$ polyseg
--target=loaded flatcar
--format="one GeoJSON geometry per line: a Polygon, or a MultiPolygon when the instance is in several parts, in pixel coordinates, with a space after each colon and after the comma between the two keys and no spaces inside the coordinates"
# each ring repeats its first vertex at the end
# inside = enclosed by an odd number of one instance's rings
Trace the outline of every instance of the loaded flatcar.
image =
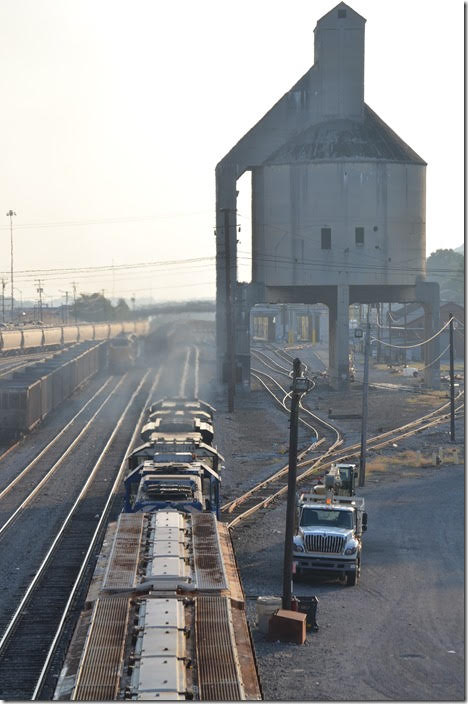
{"type": "Polygon", "coordinates": [[[130,472],[126,479],[126,510],[115,523],[109,525],[93,579],[64,664],[54,696],[55,700],[191,700],[214,701],[261,700],[261,694],[245,612],[245,600],[237,570],[228,528],[216,520],[219,483],[218,466],[220,457],[215,448],[202,442],[201,438],[166,442],[150,435],[149,441],[132,452],[129,459],[130,472]]]}

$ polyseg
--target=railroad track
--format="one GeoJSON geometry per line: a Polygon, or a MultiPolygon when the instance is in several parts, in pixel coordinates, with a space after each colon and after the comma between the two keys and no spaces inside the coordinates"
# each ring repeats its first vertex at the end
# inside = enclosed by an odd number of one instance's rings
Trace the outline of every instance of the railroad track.
{"type": "MultiPolygon", "coordinates": [[[[258,511],[266,508],[287,492],[287,476],[289,467],[286,465],[266,479],[256,485],[240,496],[222,506],[221,511],[229,517],[228,528],[234,528],[242,521],[248,518],[258,511]]],[[[449,419],[450,413],[445,410],[450,406],[449,402],[410,422],[389,431],[368,438],[367,443],[368,450],[377,450],[395,442],[445,422],[449,419]]],[[[331,446],[326,452],[317,457],[309,459],[304,459],[311,448],[307,448],[298,455],[298,470],[297,483],[321,474],[335,462],[345,462],[360,457],[360,442],[345,447],[331,446]]],[[[459,415],[464,412],[464,404],[462,400],[464,392],[460,392],[456,399],[457,403],[456,412],[459,415]]]]}
{"type": "Polygon", "coordinates": [[[158,385],[161,372],[161,369],[155,376],[149,392],[143,405],[130,440],[125,451],[112,487],[83,559],[79,570],[69,594],[52,640],[43,661],[42,668],[38,678],[31,699],[52,699],[57,679],[57,674],[61,669],[63,661],[75,623],[74,614],[79,613],[74,604],[83,602],[79,598],[80,593],[84,595],[88,582],[87,575],[91,569],[90,563],[94,552],[98,551],[105,531],[112,504],[118,493],[127,468],[127,456],[135,444],[145,413],[147,404],[151,401],[154,391],[158,385]]]}
{"type": "Polygon", "coordinates": [[[192,396],[197,399],[199,391],[199,348],[194,345],[186,347],[185,357],[178,394],[181,397],[187,397],[192,396]]]}
{"type": "Polygon", "coordinates": [[[13,361],[11,358],[7,361],[0,360],[0,378],[4,378],[8,376],[14,372],[19,370],[35,362],[41,361],[46,359],[50,357],[52,353],[48,354],[44,353],[40,353],[42,354],[28,355],[26,359],[23,355],[20,362],[17,356],[13,361]]]}
{"type": "Polygon", "coordinates": [[[274,360],[264,352],[258,349],[251,349],[251,356],[258,360],[270,369],[278,374],[285,376],[292,379],[292,374],[291,365],[289,368],[284,366],[280,364],[274,360]]]}
{"type": "MultiPolygon", "coordinates": [[[[343,441],[343,436],[340,430],[335,426],[314,413],[304,405],[302,399],[299,405],[301,413],[309,418],[306,422],[303,417],[300,417],[300,421],[313,432],[318,441],[320,435],[317,425],[321,428],[322,433],[326,433],[331,435],[330,444],[333,449],[339,446],[343,441]],[[316,425],[312,425],[308,420],[313,420],[316,425]]],[[[281,407],[284,410],[289,413],[289,408],[286,403],[291,397],[291,390],[287,390],[270,374],[256,369],[252,369],[252,375],[265,389],[281,407]],[[267,382],[280,389],[283,394],[282,398],[278,397],[269,386],[267,382]]],[[[284,375],[291,379],[292,373],[287,372],[287,368],[283,367],[275,362],[267,355],[262,352],[255,351],[256,358],[275,373],[284,375]]],[[[309,393],[315,388],[315,380],[308,377],[312,384],[309,393]]],[[[303,364],[303,371],[306,375],[309,371],[307,365],[303,364]]]]}
{"type": "MultiPolygon", "coordinates": [[[[276,472],[272,476],[258,484],[241,496],[224,504],[220,511],[228,514],[230,518],[229,527],[234,527],[238,523],[254,513],[262,507],[266,507],[276,496],[281,494],[287,480],[288,464],[276,472]]],[[[315,423],[315,426],[300,416],[299,420],[314,433],[316,440],[298,454],[298,460],[315,463],[322,462],[336,451],[342,444],[344,439],[340,430],[314,413],[304,405],[301,398],[299,406],[300,412],[315,423]],[[321,444],[327,441],[331,444],[323,453],[318,450],[321,444]],[[304,458],[316,452],[321,453],[306,461],[304,458]],[[323,437],[319,437],[321,431],[323,437]],[[320,432],[317,426],[321,428],[320,432]]],[[[291,397],[291,391],[287,391],[277,380],[267,373],[252,369],[250,374],[257,379],[283,410],[289,413],[287,402],[291,397]],[[283,397],[278,397],[268,385],[267,380],[281,390],[283,397]]]]}
{"type": "MultiPolygon", "coordinates": [[[[138,373],[138,385],[132,378],[130,399],[125,395],[120,407],[127,401],[116,420],[114,409],[107,408],[107,417],[96,424],[97,415],[93,414],[89,427],[100,433],[100,443],[90,436],[86,443],[75,443],[74,462],[66,465],[74,467],[77,476],[74,487],[76,494],[62,496],[62,505],[57,510],[55,535],[50,543],[48,537],[39,540],[42,550],[36,561],[31,561],[32,578],[29,584],[21,584],[19,604],[10,599],[0,618],[1,633],[0,646],[0,693],[4,698],[30,699],[43,670],[49,647],[56,640],[57,626],[71,620],[63,613],[72,611],[78,592],[83,596],[79,583],[84,584],[92,572],[92,565],[87,569],[83,564],[83,554],[91,558],[94,547],[102,536],[114,496],[125,468],[128,433],[122,428],[135,426],[136,419],[146,404],[144,400],[149,385],[149,371],[144,374],[138,373]]],[[[34,528],[30,528],[26,516],[39,528],[41,515],[46,509],[35,504],[37,500],[48,501],[43,490],[49,486],[47,481],[21,511],[25,527],[35,545],[34,528]]],[[[1,534],[3,558],[12,563],[16,544],[11,515],[1,534]]],[[[49,511],[54,510],[61,497],[60,482],[55,481],[49,511]]],[[[111,394],[126,385],[125,376],[116,385],[111,394]]],[[[4,499],[13,497],[16,489],[4,494],[4,499]]],[[[106,408],[104,401],[99,408],[106,408]]]]}
{"type": "MultiPolygon", "coordinates": [[[[12,480],[0,485],[0,502],[15,489],[22,498],[19,505],[13,512],[8,520],[0,526],[0,537],[14,520],[27,506],[42,487],[54,474],[78,442],[82,439],[105,405],[119,389],[126,377],[119,379],[114,377],[107,379],[93,395],[60,431],[36,455],[12,480]],[[110,392],[105,393],[108,386],[112,386],[110,392]],[[60,445],[65,445],[65,450],[60,450],[60,445]],[[88,417],[89,413],[90,409],[92,414],[88,417]],[[23,483],[23,489],[19,486],[23,483]],[[92,407],[96,405],[96,410],[92,407]],[[80,422],[84,423],[81,427],[80,422]]],[[[4,506],[0,503],[0,515],[5,512],[4,506]]]]}

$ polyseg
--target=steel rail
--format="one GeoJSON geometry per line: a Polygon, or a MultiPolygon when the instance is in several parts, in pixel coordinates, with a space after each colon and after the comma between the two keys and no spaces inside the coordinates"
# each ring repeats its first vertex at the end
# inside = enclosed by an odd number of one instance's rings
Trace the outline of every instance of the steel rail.
{"type": "MultiPolygon", "coordinates": [[[[290,398],[291,392],[287,392],[281,385],[280,383],[268,374],[259,370],[251,369],[251,375],[258,380],[276,401],[280,406],[280,407],[288,413],[290,409],[286,405],[286,399],[290,398]],[[278,386],[284,394],[283,400],[280,400],[260,377],[258,376],[259,374],[264,376],[278,386]]],[[[316,428],[300,417],[298,420],[311,430],[315,435],[318,441],[318,432],[316,428]]]]}
{"type": "MultiPolygon", "coordinates": [[[[300,405],[301,410],[311,417],[317,422],[336,435],[337,441],[343,438],[341,431],[336,427],[324,419],[314,413],[304,405],[301,400],[300,405]]],[[[261,374],[268,377],[272,381],[286,394],[283,400],[280,404],[288,413],[289,411],[285,403],[286,398],[290,398],[291,392],[287,392],[274,378],[264,372],[253,369],[254,374],[261,374]]],[[[264,385],[273,397],[276,398],[266,386],[264,385]]],[[[319,435],[314,427],[314,432],[319,435]]],[[[258,381],[262,381],[256,377],[258,381]]]]}
{"type": "MultiPolygon", "coordinates": [[[[278,479],[288,471],[289,467],[287,464],[265,480],[246,492],[242,496],[228,502],[221,507],[221,511],[231,513],[235,508],[246,500],[257,491],[264,488],[274,481],[278,479]]],[[[298,453],[298,458],[302,458],[307,453],[317,447],[325,441],[325,438],[322,438],[305,449],[298,453]]]]}
{"type": "Polygon", "coordinates": [[[199,363],[200,351],[198,346],[194,346],[195,353],[194,374],[194,398],[197,399],[199,392],[199,367],[200,367],[199,363]]]}
{"type": "Polygon", "coordinates": [[[19,440],[14,443],[14,444],[9,446],[0,456],[0,462],[16,448],[18,447],[21,441],[19,440]]]}
{"type": "Polygon", "coordinates": [[[95,412],[69,446],[34,488],[11,515],[5,523],[0,528],[0,539],[10,526],[17,518],[22,511],[28,506],[41,489],[53,475],[78,442],[85,434],[96,418],[102,409],[113,395],[119,388],[125,379],[127,375],[126,373],[119,381],[95,412]]]}
{"type": "MultiPolygon", "coordinates": [[[[268,478],[241,496],[223,505],[220,511],[226,511],[230,513],[241,504],[251,497],[255,492],[265,488],[270,484],[276,481],[287,473],[290,465],[286,465],[268,478]]],[[[328,449],[319,458],[315,458],[315,461],[321,461],[335,450],[343,441],[343,437],[340,431],[336,428],[316,415],[300,403],[301,409],[313,417],[313,418],[336,434],[336,439],[328,449]]],[[[318,440],[318,433],[314,426],[317,441],[306,448],[297,455],[301,459],[307,454],[315,450],[321,443],[325,441],[325,438],[318,440]]],[[[254,374],[252,375],[260,381],[273,397],[282,407],[287,408],[285,402],[286,396],[281,403],[279,400],[260,378],[254,374]]],[[[281,386],[276,380],[272,379],[280,388],[284,391],[281,386]]],[[[269,376],[261,371],[260,373],[269,376]]]]}
{"type": "Polygon", "coordinates": [[[186,352],[186,356],[180,383],[178,396],[179,394],[180,398],[185,396],[185,391],[189,370],[189,362],[191,354],[191,348],[187,346],[186,352]]]}
{"type": "Polygon", "coordinates": [[[250,354],[267,367],[279,374],[284,375],[290,378],[291,371],[285,367],[276,362],[263,352],[259,350],[252,349],[250,354]],[[269,361],[267,362],[262,358],[265,358],[269,361]],[[270,362],[271,364],[267,363],[270,362]],[[277,367],[277,369],[274,368],[277,367]]]}
{"type": "MultiPolygon", "coordinates": [[[[58,644],[62,635],[63,629],[71,606],[79,589],[90,558],[95,549],[98,539],[107,520],[112,502],[119,490],[121,482],[127,466],[128,454],[132,449],[139,432],[147,407],[158,384],[162,371],[162,366],[156,374],[147,397],[144,403],[131,438],[125,452],[116,477],[98,523],[67,601],[55,634],[44,661],[43,667],[38,679],[31,699],[35,700],[38,698],[48,672],[58,644]]],[[[146,376],[140,383],[131,400],[135,397],[144,382],[146,376]]]]}
{"type": "MultiPolygon", "coordinates": [[[[370,449],[377,449],[386,445],[398,438],[402,438],[415,433],[431,425],[443,422],[446,416],[441,416],[432,423],[420,426],[424,421],[440,412],[450,404],[446,404],[405,425],[369,439],[370,449]],[[390,439],[377,445],[377,441],[382,441],[386,437],[390,439]],[[412,428],[408,433],[402,434],[401,430],[406,430],[412,428]]],[[[357,443],[346,448],[347,454],[332,460],[327,464],[323,464],[326,457],[330,457],[343,442],[337,429],[330,424],[303,407],[312,417],[326,425],[337,434],[337,440],[329,449],[318,458],[303,461],[299,463],[297,467],[309,467],[297,480],[305,478],[315,470],[321,470],[335,462],[359,455],[361,445],[357,443]]],[[[286,474],[288,470],[288,464],[270,477],[254,487],[240,497],[225,504],[220,510],[231,512],[248,499],[257,491],[264,488],[286,474]]],[[[242,520],[261,508],[266,506],[275,498],[285,492],[283,488],[280,491],[265,499],[257,505],[252,507],[228,524],[230,528],[235,526],[242,520]]],[[[277,398],[260,378],[256,377],[270,393],[277,402],[280,402],[277,398]]],[[[457,399],[462,396],[464,392],[459,392],[457,399]]],[[[278,382],[272,380],[281,388],[278,382]]]]}
{"type": "Polygon", "coordinates": [[[22,598],[20,603],[13,615],[0,640],[0,655],[2,654],[5,647],[23,613],[25,607],[44,573],[51,558],[54,552],[70,522],[79,504],[86,494],[108,449],[119,429],[136,395],[150,372],[148,371],[140,382],[121,415],[117,424],[113,430],[106,443],[73,505],[64,520],[52,543],[43,560],[39,566],[35,575],[22,598]]]}
{"type": "MultiPolygon", "coordinates": [[[[62,429],[38,454],[35,458],[28,463],[21,471],[4,489],[0,491],[0,501],[16,484],[39,460],[57,441],[64,433],[77,419],[94,399],[99,395],[110,382],[112,377],[109,377],[80,410],[62,429]]],[[[0,457],[0,460],[12,449],[11,448],[0,457]]]]}
{"type": "MultiPolygon", "coordinates": [[[[284,360],[292,363],[295,357],[288,352],[288,351],[283,348],[277,347],[273,345],[272,348],[275,354],[284,360]]],[[[301,362],[305,376],[309,371],[309,366],[306,362],[302,361],[301,362]]]]}
{"type": "MultiPolygon", "coordinates": [[[[374,449],[370,445],[387,437],[393,437],[396,432],[401,433],[402,430],[411,429],[412,427],[420,424],[427,419],[441,412],[450,405],[450,401],[441,406],[408,423],[393,429],[368,438],[367,443],[369,449],[374,449]]],[[[346,449],[352,450],[360,447],[360,443],[355,443],[346,449]]],[[[457,401],[463,396],[464,392],[460,391],[456,398],[457,401]]],[[[305,466],[306,462],[301,465],[305,466]]]]}
{"type": "MultiPolygon", "coordinates": [[[[424,424],[419,427],[408,430],[404,433],[395,433],[398,429],[394,429],[394,435],[370,449],[378,449],[387,445],[397,439],[401,439],[416,434],[416,433],[447,421],[451,414],[446,413],[424,424]]],[[[324,456],[319,457],[306,471],[297,476],[297,483],[310,477],[314,471],[320,472],[329,467],[334,463],[345,460],[360,454],[360,448],[353,451],[349,452],[326,463],[323,462],[324,456]]],[[[287,484],[282,488],[235,518],[227,525],[231,529],[260,509],[265,508],[274,500],[284,494],[287,490],[287,484]]],[[[258,488],[256,486],[247,493],[250,495],[258,488]]],[[[298,464],[298,467],[311,463],[309,462],[298,464]]],[[[458,411],[465,405],[463,404],[456,409],[458,411]]],[[[357,445],[352,445],[349,449],[356,448],[357,445]]],[[[423,415],[423,420],[427,417],[423,415]]],[[[239,497],[238,501],[243,497],[239,497]]],[[[262,485],[266,484],[263,481],[262,485]]]]}

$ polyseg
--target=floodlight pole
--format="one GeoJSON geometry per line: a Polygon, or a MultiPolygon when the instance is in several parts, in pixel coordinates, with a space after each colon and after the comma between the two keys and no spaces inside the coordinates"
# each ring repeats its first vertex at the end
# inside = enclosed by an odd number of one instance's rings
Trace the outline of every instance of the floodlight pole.
{"type": "Polygon", "coordinates": [[[14,277],[13,254],[13,216],[16,216],[16,212],[10,209],[6,214],[10,219],[10,258],[11,280],[11,316],[10,318],[13,323],[14,313],[14,277]]]}

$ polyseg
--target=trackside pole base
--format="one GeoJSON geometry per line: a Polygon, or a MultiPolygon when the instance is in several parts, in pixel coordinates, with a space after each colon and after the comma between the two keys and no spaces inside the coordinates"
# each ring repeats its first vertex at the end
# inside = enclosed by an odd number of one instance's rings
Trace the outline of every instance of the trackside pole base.
{"type": "Polygon", "coordinates": [[[304,644],[306,637],[306,614],[290,610],[280,609],[270,618],[269,625],[268,639],[272,641],[290,642],[298,644],[304,644]]]}

